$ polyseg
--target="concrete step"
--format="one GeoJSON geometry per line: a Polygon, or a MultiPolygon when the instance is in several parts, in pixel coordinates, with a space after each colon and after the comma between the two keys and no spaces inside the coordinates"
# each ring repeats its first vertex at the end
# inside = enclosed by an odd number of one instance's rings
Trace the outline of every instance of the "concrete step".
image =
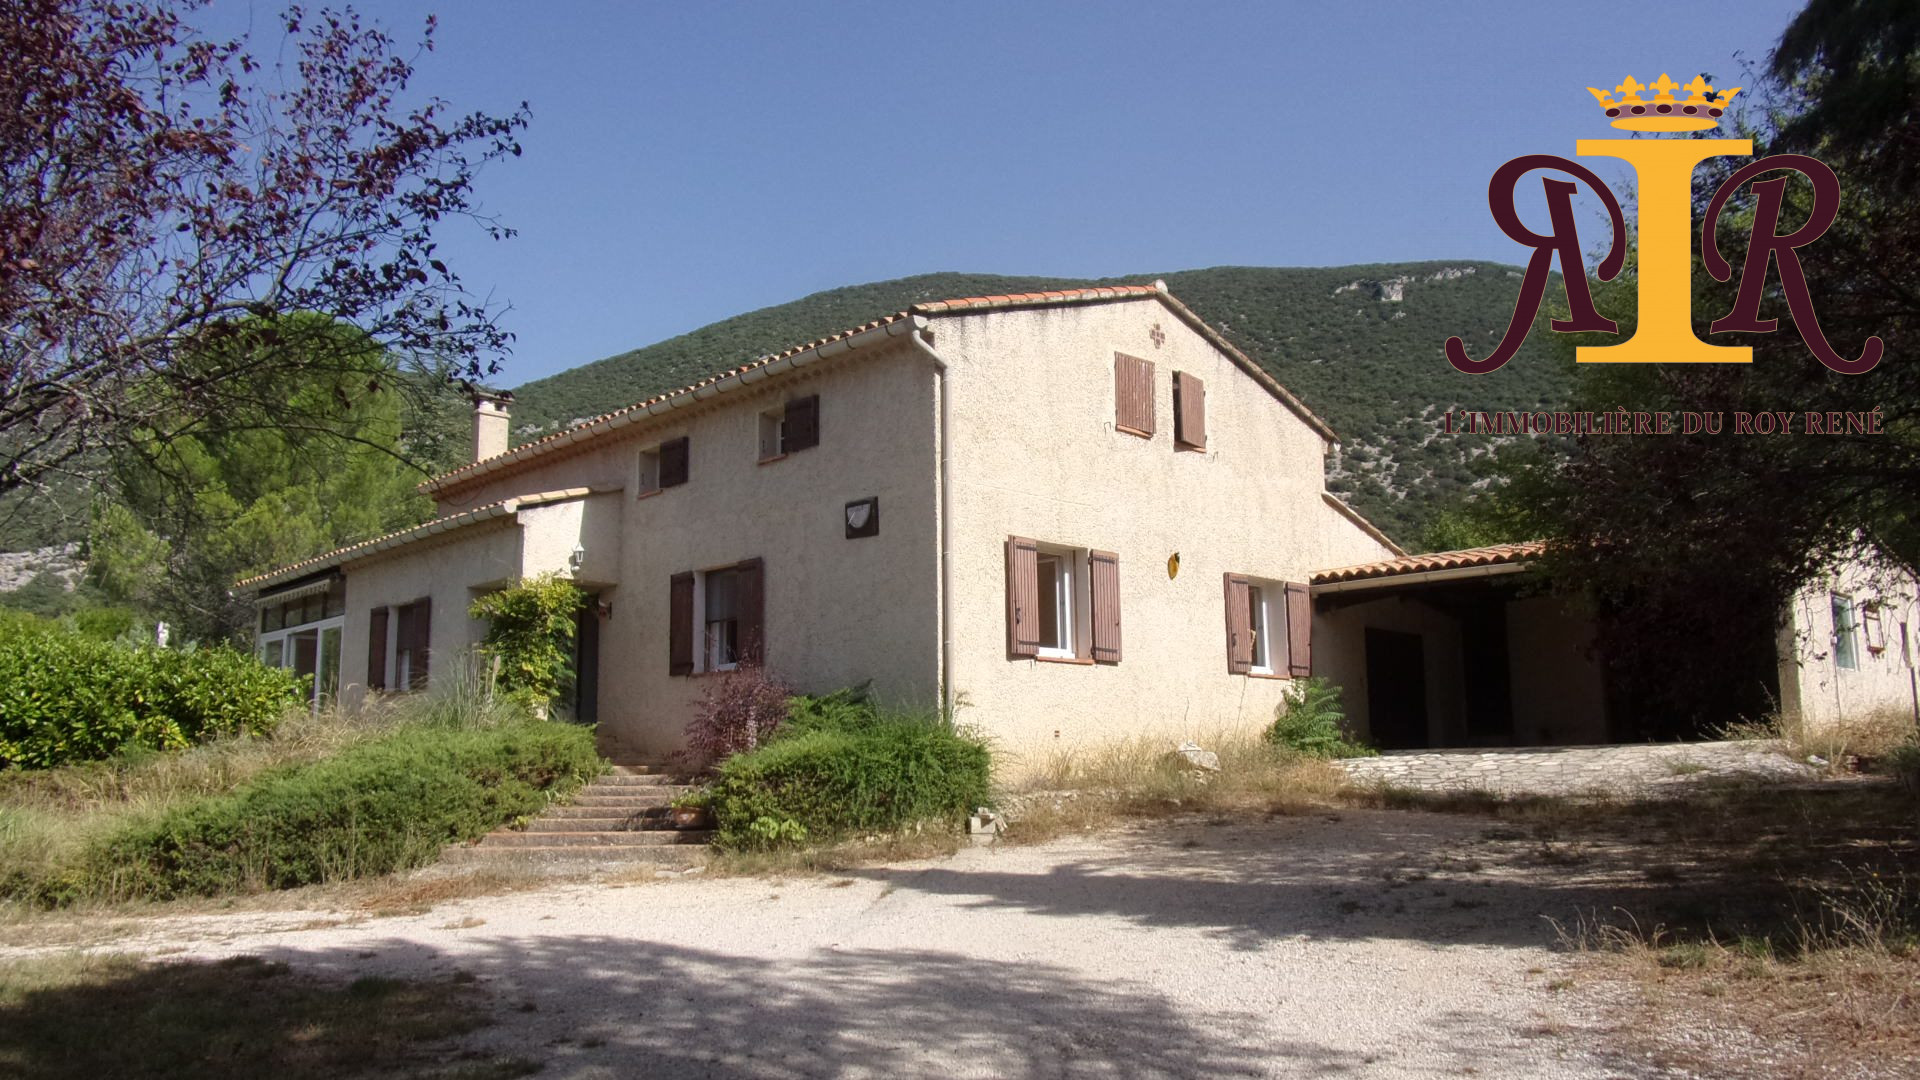
{"type": "Polygon", "coordinates": [[[487,834],[481,841],[481,846],[509,848],[555,846],[628,846],[706,845],[711,834],[709,830],[684,830],[656,829],[652,830],[626,830],[583,832],[541,832],[502,830],[487,834]]]}
{"type": "Polygon", "coordinates": [[[564,805],[552,807],[540,813],[535,820],[589,819],[611,817],[645,817],[651,819],[665,818],[669,809],[666,799],[656,801],[640,802],[621,801],[608,803],[564,805]]]}
{"type": "Polygon", "coordinates": [[[579,807],[624,807],[641,808],[669,805],[673,799],[694,789],[689,788],[651,789],[636,791],[598,791],[588,788],[573,796],[568,805],[579,807]]]}
{"type": "Polygon", "coordinates": [[[589,786],[596,787],[631,788],[642,788],[660,786],[687,786],[676,783],[677,778],[669,773],[647,773],[641,774],[618,772],[611,772],[595,778],[589,786]]]}
{"type": "Polygon", "coordinates": [[[534,846],[500,847],[455,845],[442,852],[442,863],[462,865],[532,866],[590,864],[640,864],[676,868],[688,868],[705,864],[710,849],[702,845],[619,846],[534,846]]]}
{"type": "Polygon", "coordinates": [[[596,832],[646,830],[669,830],[673,828],[664,814],[633,814],[616,816],[570,817],[560,818],[543,816],[528,823],[523,832],[532,833],[596,832]]]}

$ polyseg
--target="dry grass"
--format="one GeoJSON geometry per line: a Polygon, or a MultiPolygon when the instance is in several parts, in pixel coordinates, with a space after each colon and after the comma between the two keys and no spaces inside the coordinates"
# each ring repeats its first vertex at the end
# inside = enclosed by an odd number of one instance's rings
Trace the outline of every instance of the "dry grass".
{"type": "Polygon", "coordinates": [[[1038,843],[1069,833],[1099,829],[1125,818],[1166,816],[1174,813],[1229,812],[1297,813],[1329,805],[1347,782],[1344,773],[1329,763],[1280,750],[1251,732],[1235,732],[1201,740],[1200,744],[1219,756],[1219,772],[1200,771],[1187,766],[1165,739],[1136,738],[1053,755],[998,792],[996,800],[1008,823],[1002,839],[1015,843],[1038,843]]]}
{"type": "Polygon", "coordinates": [[[75,953],[0,963],[0,1073],[25,1080],[129,1080],[181,1076],[298,1080],[385,1075],[498,1080],[532,1074],[541,1068],[534,1062],[460,1053],[453,1040],[490,1022],[487,995],[467,979],[421,981],[366,977],[342,984],[293,975],[286,966],[245,956],[214,964],[151,964],[125,957],[75,953]]]}
{"type": "Polygon", "coordinates": [[[1909,709],[1880,709],[1833,725],[1811,726],[1798,716],[1772,715],[1760,720],[1730,725],[1719,733],[1721,738],[1777,741],[1787,756],[1803,763],[1816,756],[1826,761],[1829,773],[1849,772],[1854,765],[1871,771],[1903,744],[1911,743],[1916,738],[1916,723],[1909,709]]]}
{"type": "Polygon", "coordinates": [[[1389,792],[1372,796],[1382,805],[1486,814],[1496,822],[1486,835],[1522,849],[1549,852],[1591,879],[1621,882],[1618,906],[1562,926],[1562,944],[1583,955],[1583,980],[1613,982],[1628,991],[1617,1029],[1641,1055],[1676,1070],[1757,1077],[1898,1076],[1920,1055],[1920,848],[1906,795],[1886,780],[1853,778],[1809,789],[1783,790],[1756,783],[1714,783],[1679,800],[1503,799],[1482,793],[1433,796],[1389,792]]]}
{"type": "Polygon", "coordinates": [[[1639,1054],[1671,1070],[1714,1073],[1734,1066],[1745,1077],[1905,1077],[1920,1054],[1920,955],[1913,902],[1898,889],[1869,884],[1845,896],[1812,890],[1819,899],[1817,910],[1784,944],[1768,937],[1691,940],[1669,938],[1663,928],[1590,920],[1562,934],[1567,945],[1588,955],[1588,973],[1609,976],[1631,987],[1629,1012],[1619,1026],[1639,1054]]]}
{"type": "MultiPolygon", "coordinates": [[[[965,836],[945,829],[926,829],[899,834],[852,841],[824,848],[759,851],[715,851],[700,872],[705,877],[778,877],[826,874],[872,865],[922,860],[952,855],[970,842],[965,836]]],[[[658,877],[659,867],[643,867],[619,875],[613,880],[630,882],[658,877]]]]}
{"type": "Polygon", "coordinates": [[[233,736],[176,752],[136,751],[112,759],[41,770],[0,770],[0,867],[20,873],[28,880],[37,880],[56,867],[65,866],[91,841],[138,817],[156,814],[185,800],[228,791],[271,769],[321,759],[353,743],[388,730],[396,721],[394,710],[366,710],[352,715],[334,709],[317,715],[294,708],[268,738],[233,736]]]}

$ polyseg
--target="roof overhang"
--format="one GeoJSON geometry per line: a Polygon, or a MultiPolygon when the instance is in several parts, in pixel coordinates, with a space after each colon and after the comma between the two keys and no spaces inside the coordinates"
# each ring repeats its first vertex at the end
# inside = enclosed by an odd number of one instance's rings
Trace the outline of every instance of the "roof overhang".
{"type": "MultiPolygon", "coordinates": [[[[299,581],[328,570],[343,567],[391,550],[498,519],[515,517],[522,509],[584,497],[592,493],[590,488],[570,488],[511,498],[459,513],[437,518],[419,525],[345,547],[262,574],[235,582],[235,593],[265,594],[272,591],[276,586],[299,581]]],[[[295,594],[290,591],[275,595],[286,596],[295,594]]]]}
{"type": "Polygon", "coordinates": [[[962,316],[1006,309],[1084,305],[1155,299],[1214,346],[1310,427],[1329,447],[1339,440],[1331,428],[1271,375],[1157,282],[1150,285],[1122,285],[964,298],[919,304],[910,309],[805,345],[797,346],[694,384],[603,415],[437,476],[419,485],[420,492],[439,498],[576,446],[806,366],[926,330],[930,317],[962,316]]]}
{"type": "Polygon", "coordinates": [[[1489,578],[1524,573],[1530,569],[1530,563],[1511,563],[1398,574],[1328,583],[1310,585],[1310,592],[1315,596],[1361,591],[1378,591],[1416,585],[1489,578]]]}
{"type": "Polygon", "coordinates": [[[1322,571],[1312,575],[1310,589],[1315,596],[1367,590],[1380,590],[1414,585],[1504,576],[1529,571],[1533,560],[1546,550],[1542,540],[1403,556],[1391,559],[1322,571]]]}
{"type": "Polygon", "coordinates": [[[770,357],[683,389],[617,411],[434,478],[418,486],[421,492],[436,496],[481,482],[532,460],[690,406],[701,404],[721,395],[752,386],[776,376],[856,350],[871,348],[924,328],[928,321],[922,316],[902,314],[789,352],[770,357]]]}

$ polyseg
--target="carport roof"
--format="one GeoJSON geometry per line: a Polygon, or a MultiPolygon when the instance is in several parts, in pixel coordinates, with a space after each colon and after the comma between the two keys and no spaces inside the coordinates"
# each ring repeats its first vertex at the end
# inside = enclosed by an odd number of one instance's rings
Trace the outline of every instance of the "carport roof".
{"type": "Polygon", "coordinates": [[[1514,571],[1524,570],[1526,561],[1540,555],[1546,548],[1543,540],[1412,555],[1318,572],[1311,577],[1311,584],[1317,586],[1371,579],[1431,574],[1438,572],[1479,568],[1509,567],[1514,571]]]}

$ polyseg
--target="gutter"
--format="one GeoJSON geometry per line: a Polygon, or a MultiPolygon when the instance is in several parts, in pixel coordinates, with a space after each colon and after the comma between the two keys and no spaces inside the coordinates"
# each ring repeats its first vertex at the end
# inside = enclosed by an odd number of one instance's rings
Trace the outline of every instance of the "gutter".
{"type": "Polygon", "coordinates": [[[1530,568],[1529,564],[1516,562],[1453,568],[1398,575],[1383,575],[1322,584],[1310,584],[1310,593],[1317,595],[1444,581],[1492,577],[1524,572],[1530,568]]]}
{"type": "Polygon", "coordinates": [[[953,676],[952,583],[952,471],[950,467],[951,394],[948,379],[948,364],[925,339],[930,321],[924,316],[915,314],[908,321],[913,332],[907,336],[910,343],[934,365],[939,395],[939,470],[938,512],[940,519],[940,687],[943,715],[951,722],[955,713],[957,697],[953,676]]]}

